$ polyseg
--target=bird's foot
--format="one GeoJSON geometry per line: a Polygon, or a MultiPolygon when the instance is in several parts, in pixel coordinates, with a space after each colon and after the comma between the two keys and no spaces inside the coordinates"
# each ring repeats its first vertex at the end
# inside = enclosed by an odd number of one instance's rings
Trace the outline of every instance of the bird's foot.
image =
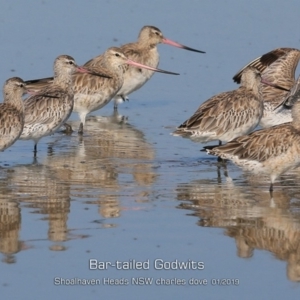
{"type": "Polygon", "coordinates": [[[72,126],[66,123],[64,123],[65,130],[62,130],[62,132],[68,135],[72,134],[73,131],[72,126]]]}

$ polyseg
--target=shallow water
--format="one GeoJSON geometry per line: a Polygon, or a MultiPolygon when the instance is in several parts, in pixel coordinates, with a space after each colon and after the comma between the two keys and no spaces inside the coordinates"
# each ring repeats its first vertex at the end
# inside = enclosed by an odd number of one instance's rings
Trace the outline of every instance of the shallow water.
{"type": "MultiPolygon", "coordinates": [[[[254,1],[251,8],[245,0],[236,4],[226,2],[217,6],[208,1],[192,1],[175,11],[170,9],[171,1],[138,4],[134,1],[122,2],[77,1],[47,2],[32,1],[33,5],[3,3],[0,11],[2,46],[0,50],[2,61],[1,81],[15,75],[27,79],[50,76],[52,62],[57,55],[65,53],[74,56],[80,64],[102,52],[108,47],[135,40],[139,30],[145,24],[157,25],[167,37],[208,52],[204,55],[160,45],[161,68],[182,74],[178,76],[155,75],[143,88],[130,96],[130,101],[120,105],[118,115],[112,113],[112,102],[89,119],[84,136],[57,134],[39,141],[37,161],[33,159],[33,142],[20,140],[0,155],[0,241],[1,263],[0,282],[2,299],[98,298],[103,297],[139,299],[171,299],[179,297],[213,299],[258,299],[277,298],[298,299],[300,275],[300,208],[299,171],[295,170],[283,176],[275,186],[273,198],[268,193],[268,179],[255,178],[231,164],[227,163],[227,178],[223,166],[219,166],[215,158],[199,151],[202,145],[171,136],[170,132],[194,112],[201,102],[216,93],[236,88],[231,78],[242,66],[258,56],[278,47],[299,47],[299,39],[293,30],[298,23],[297,0],[279,3],[254,1]],[[99,280],[99,284],[89,285],[57,284],[62,281],[75,278],[99,280]],[[91,259],[107,263],[107,269],[103,270],[88,268],[91,259]],[[278,22],[284,12],[290,22],[278,22]]],[[[75,113],[69,121],[75,130],[79,124],[75,113]]]]}

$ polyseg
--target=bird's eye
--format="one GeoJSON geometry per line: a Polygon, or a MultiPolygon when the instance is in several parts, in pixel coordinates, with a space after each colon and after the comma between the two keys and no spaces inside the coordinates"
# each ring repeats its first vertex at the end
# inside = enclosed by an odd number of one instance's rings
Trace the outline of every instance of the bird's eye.
{"type": "Polygon", "coordinates": [[[73,61],[69,61],[70,66],[71,65],[74,65],[74,62],[73,61]]]}
{"type": "Polygon", "coordinates": [[[117,57],[120,57],[120,54],[119,53],[115,53],[116,58],[117,57]]]}
{"type": "Polygon", "coordinates": [[[155,33],[158,37],[159,36],[159,32],[155,31],[155,33]]]}

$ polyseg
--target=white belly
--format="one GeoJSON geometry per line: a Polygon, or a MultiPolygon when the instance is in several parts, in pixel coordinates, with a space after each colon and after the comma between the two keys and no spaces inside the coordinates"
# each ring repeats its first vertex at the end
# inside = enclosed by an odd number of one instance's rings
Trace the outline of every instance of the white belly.
{"type": "Polygon", "coordinates": [[[122,94],[122,95],[126,96],[143,86],[153,75],[154,73],[153,71],[135,68],[130,67],[132,68],[125,73],[123,85],[122,86],[118,93],[118,95],[122,94]]]}
{"type": "Polygon", "coordinates": [[[269,103],[265,103],[264,106],[264,112],[259,124],[262,128],[266,128],[270,127],[284,123],[290,122],[292,121],[291,110],[292,109],[287,109],[284,107],[280,107],[274,110],[274,106],[273,108],[269,103]]]}
{"type": "Polygon", "coordinates": [[[62,124],[63,123],[60,123],[56,126],[52,128],[52,125],[50,124],[41,124],[37,123],[27,126],[28,125],[24,125],[23,131],[20,137],[21,140],[29,140],[31,139],[37,141],[43,137],[49,135],[54,134],[59,128],[62,124]]]}
{"type": "Polygon", "coordinates": [[[108,104],[113,97],[115,93],[113,93],[109,95],[107,93],[103,93],[99,92],[99,93],[93,95],[89,95],[78,93],[75,94],[74,101],[74,106],[73,111],[74,111],[79,113],[84,111],[85,112],[89,113],[96,110],[100,109],[107,104],[108,104]]]}

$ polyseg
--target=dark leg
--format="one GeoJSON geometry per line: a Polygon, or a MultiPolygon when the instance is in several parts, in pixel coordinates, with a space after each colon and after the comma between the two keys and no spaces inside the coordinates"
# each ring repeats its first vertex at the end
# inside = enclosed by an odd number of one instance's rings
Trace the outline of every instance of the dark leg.
{"type": "Polygon", "coordinates": [[[80,145],[83,141],[83,135],[82,134],[78,134],[78,139],[80,145]]]}
{"type": "Polygon", "coordinates": [[[273,202],[273,182],[271,182],[269,190],[271,199],[273,202]]]}
{"type": "Polygon", "coordinates": [[[227,165],[227,160],[223,159],[221,159],[220,163],[217,164],[217,179],[218,183],[222,183],[221,170],[222,166],[224,169],[224,176],[226,179],[226,181],[231,180],[231,179],[228,174],[227,165]]]}
{"type": "Polygon", "coordinates": [[[221,168],[219,164],[217,166],[217,180],[220,185],[222,182],[220,168],[221,168]]]}
{"type": "Polygon", "coordinates": [[[226,160],[225,160],[223,160],[222,163],[223,163],[224,171],[224,175],[227,179],[228,177],[227,162],[226,160]]]}
{"type": "Polygon", "coordinates": [[[37,143],[35,143],[34,146],[34,152],[33,150],[34,154],[34,157],[36,157],[37,151],[37,143]]]}
{"type": "Polygon", "coordinates": [[[34,156],[32,164],[35,165],[39,164],[38,163],[37,158],[38,157],[34,156]]]}
{"type": "Polygon", "coordinates": [[[72,127],[70,127],[72,126],[66,123],[64,123],[65,129],[64,133],[65,132],[67,134],[71,134],[73,131],[72,127]]]}
{"type": "Polygon", "coordinates": [[[83,123],[80,123],[79,130],[78,129],[78,134],[82,135],[83,133],[83,123]]]}
{"type": "MultiPolygon", "coordinates": [[[[223,159],[220,157],[218,157],[217,161],[219,162],[223,162],[223,159]]],[[[222,141],[219,140],[219,146],[223,145],[222,144],[222,141]]]]}
{"type": "Polygon", "coordinates": [[[50,157],[53,153],[53,149],[52,146],[48,146],[48,153],[50,157]]]}
{"type": "Polygon", "coordinates": [[[129,98],[123,95],[120,95],[123,101],[123,102],[128,101],[129,101],[129,98]]]}

